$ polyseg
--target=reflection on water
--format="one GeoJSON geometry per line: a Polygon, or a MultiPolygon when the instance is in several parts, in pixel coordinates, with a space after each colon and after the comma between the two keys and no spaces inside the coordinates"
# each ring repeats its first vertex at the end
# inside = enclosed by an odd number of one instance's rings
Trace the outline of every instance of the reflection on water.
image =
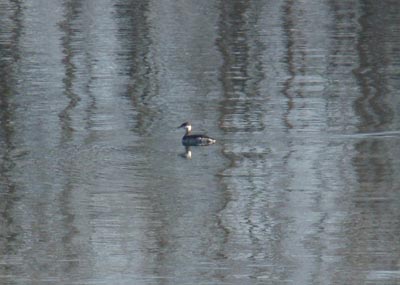
{"type": "Polygon", "coordinates": [[[0,284],[46,283],[141,284],[396,284],[400,281],[399,248],[400,154],[398,148],[400,125],[398,92],[399,88],[400,5],[396,2],[356,1],[217,1],[49,1],[0,1],[0,235],[0,284]],[[175,126],[188,119],[215,135],[218,144],[208,147],[183,148],[175,126]]]}
{"type": "Polygon", "coordinates": [[[192,152],[191,147],[187,146],[185,146],[184,149],[185,151],[179,155],[182,155],[180,156],[187,159],[191,159],[192,157],[192,152]]]}

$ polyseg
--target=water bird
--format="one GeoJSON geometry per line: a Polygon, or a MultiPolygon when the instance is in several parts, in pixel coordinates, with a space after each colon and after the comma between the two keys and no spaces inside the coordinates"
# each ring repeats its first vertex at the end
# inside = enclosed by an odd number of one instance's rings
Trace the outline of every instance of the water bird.
{"type": "Polygon", "coordinates": [[[210,145],[216,143],[216,140],[206,135],[202,134],[191,134],[192,126],[189,122],[186,122],[181,125],[177,128],[183,128],[186,130],[185,134],[182,138],[182,144],[185,146],[205,146],[210,145]]]}

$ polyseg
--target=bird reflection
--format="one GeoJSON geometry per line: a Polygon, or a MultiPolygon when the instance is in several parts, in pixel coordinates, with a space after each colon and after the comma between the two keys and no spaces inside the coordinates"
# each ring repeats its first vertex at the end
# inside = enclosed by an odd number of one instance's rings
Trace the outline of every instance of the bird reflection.
{"type": "Polygon", "coordinates": [[[191,159],[192,157],[192,152],[190,146],[185,146],[185,152],[180,154],[180,156],[186,159],[191,159]]]}

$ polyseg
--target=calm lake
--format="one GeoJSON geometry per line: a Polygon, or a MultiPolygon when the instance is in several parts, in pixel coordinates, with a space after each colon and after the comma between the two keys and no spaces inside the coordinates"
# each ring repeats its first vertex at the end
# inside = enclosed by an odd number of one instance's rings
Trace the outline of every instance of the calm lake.
{"type": "Polygon", "coordinates": [[[0,284],[155,284],[159,285],[348,284],[400,284],[400,1],[348,0],[295,1],[151,0],[0,0],[0,284]],[[184,131],[176,127],[189,120],[195,132],[205,133],[217,139],[216,145],[186,149],[180,144],[184,131]]]}

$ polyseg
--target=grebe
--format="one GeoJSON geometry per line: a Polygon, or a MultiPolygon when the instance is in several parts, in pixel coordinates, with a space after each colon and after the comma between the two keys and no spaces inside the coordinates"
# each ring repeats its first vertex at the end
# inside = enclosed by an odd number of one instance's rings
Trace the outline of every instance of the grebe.
{"type": "Polygon", "coordinates": [[[182,144],[185,146],[205,146],[213,144],[217,141],[216,140],[208,136],[201,134],[191,134],[192,127],[190,123],[186,122],[177,128],[185,128],[186,132],[182,139],[182,144]]]}

